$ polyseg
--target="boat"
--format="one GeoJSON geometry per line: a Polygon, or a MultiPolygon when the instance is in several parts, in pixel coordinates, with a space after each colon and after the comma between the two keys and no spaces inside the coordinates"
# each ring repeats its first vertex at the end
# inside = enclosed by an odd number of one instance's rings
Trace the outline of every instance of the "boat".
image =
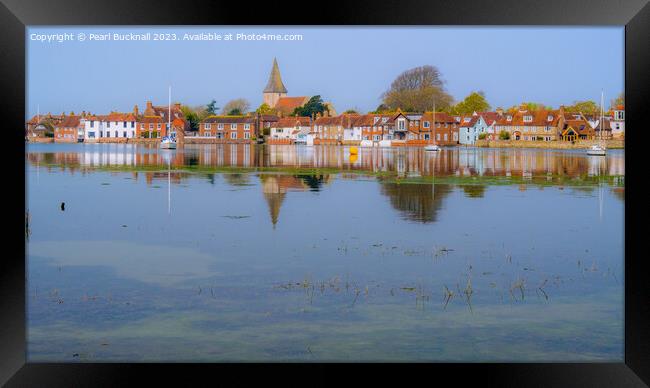
{"type": "Polygon", "coordinates": [[[438,145],[434,144],[429,144],[424,147],[425,151],[440,151],[441,149],[438,145]]]}
{"type": "Polygon", "coordinates": [[[161,139],[160,147],[163,149],[176,149],[176,139],[170,136],[166,136],[161,139]]]}
{"type": "Polygon", "coordinates": [[[170,135],[163,137],[160,144],[161,149],[176,149],[177,143],[176,138],[172,132],[171,121],[171,85],[169,88],[168,115],[168,121],[167,128],[170,134],[170,135]]]}
{"type": "Polygon", "coordinates": [[[600,140],[599,144],[592,145],[588,150],[587,148],[587,154],[593,156],[606,156],[606,147],[602,143],[602,136],[604,125],[603,115],[604,103],[604,95],[601,90],[601,108],[599,135],[600,140]]]}
{"type": "Polygon", "coordinates": [[[432,135],[433,144],[429,144],[424,147],[425,152],[426,151],[439,151],[442,149],[436,144],[435,143],[435,98],[433,103],[432,118],[432,126],[433,130],[432,135]]]}

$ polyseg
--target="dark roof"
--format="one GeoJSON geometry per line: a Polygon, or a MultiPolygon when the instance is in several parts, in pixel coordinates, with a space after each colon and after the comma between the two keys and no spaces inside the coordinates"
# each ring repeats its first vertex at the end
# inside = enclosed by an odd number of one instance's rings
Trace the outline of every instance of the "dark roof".
{"type": "Polygon", "coordinates": [[[287,90],[284,85],[281,78],[279,69],[276,58],[274,58],[272,69],[269,78],[268,82],[263,92],[266,93],[287,93],[287,90]]]}

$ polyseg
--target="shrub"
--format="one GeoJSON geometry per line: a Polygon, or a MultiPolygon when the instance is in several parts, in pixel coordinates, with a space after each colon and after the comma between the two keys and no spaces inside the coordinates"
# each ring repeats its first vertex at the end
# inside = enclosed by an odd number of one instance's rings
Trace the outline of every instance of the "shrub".
{"type": "Polygon", "coordinates": [[[510,140],[510,133],[504,130],[502,130],[499,134],[499,139],[502,140],[510,140]]]}
{"type": "Polygon", "coordinates": [[[487,133],[483,132],[484,133],[480,133],[478,137],[479,140],[483,140],[486,139],[487,135],[487,133]]]}

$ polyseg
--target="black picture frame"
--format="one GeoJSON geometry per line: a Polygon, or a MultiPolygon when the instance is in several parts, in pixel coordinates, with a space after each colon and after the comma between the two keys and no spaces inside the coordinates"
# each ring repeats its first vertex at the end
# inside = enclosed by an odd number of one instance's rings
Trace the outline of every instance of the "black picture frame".
{"type": "Polygon", "coordinates": [[[640,174],[644,129],[644,103],[650,102],[649,79],[650,6],[646,0],[620,2],[577,0],[524,1],[520,0],[480,1],[462,0],[429,2],[410,0],[379,2],[361,1],[332,1],[322,4],[292,2],[251,4],[238,2],[179,1],[163,0],[154,1],[4,0],[0,7],[0,46],[2,69],[0,80],[5,97],[2,106],[5,140],[10,139],[2,154],[8,163],[4,170],[7,198],[2,203],[8,226],[4,241],[10,246],[0,263],[0,382],[12,386],[122,386],[157,378],[170,383],[207,377],[212,384],[229,382],[235,385],[249,385],[256,379],[266,384],[274,380],[289,385],[318,385],[329,379],[334,383],[368,383],[376,379],[383,382],[393,381],[403,385],[406,378],[423,377],[425,382],[437,383],[449,379],[455,386],[469,382],[490,386],[539,386],[640,387],[650,384],[650,338],[648,334],[650,306],[648,297],[647,266],[642,245],[645,224],[641,218],[645,207],[640,174]],[[534,25],[625,25],[625,78],[626,126],[633,129],[626,133],[625,263],[625,361],[620,363],[415,364],[385,365],[367,370],[356,364],[274,364],[254,365],[258,373],[250,373],[251,364],[60,364],[26,363],[25,288],[25,246],[22,228],[24,217],[25,159],[24,125],[25,119],[25,27],[29,25],[254,25],[274,25],[534,25]],[[355,377],[334,377],[333,370],[345,372],[363,372],[355,377]],[[297,377],[294,372],[297,367],[309,377],[297,377]]]}

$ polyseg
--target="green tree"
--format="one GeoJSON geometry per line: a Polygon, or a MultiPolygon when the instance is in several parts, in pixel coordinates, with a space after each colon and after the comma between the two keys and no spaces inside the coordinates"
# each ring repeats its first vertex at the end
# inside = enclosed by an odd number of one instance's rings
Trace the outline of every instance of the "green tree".
{"type": "Polygon", "coordinates": [[[345,114],[358,114],[358,111],[354,109],[349,109],[343,112],[345,114]]]}
{"type": "Polygon", "coordinates": [[[274,111],[268,104],[264,103],[262,103],[256,110],[255,112],[261,114],[272,114],[274,111]]]}
{"type": "Polygon", "coordinates": [[[596,102],[589,100],[586,101],[576,101],[571,105],[565,107],[565,111],[570,112],[581,112],[584,114],[588,114],[592,115],[600,113],[600,107],[596,102]]]}
{"type": "Polygon", "coordinates": [[[399,108],[406,111],[417,111],[421,112],[432,109],[432,106],[435,100],[436,109],[444,109],[452,104],[453,98],[443,89],[443,82],[439,71],[436,67],[427,65],[408,70],[399,75],[391,84],[389,89],[381,95],[382,101],[385,105],[391,109],[395,109],[399,108]]]}
{"type": "Polygon", "coordinates": [[[479,140],[483,140],[487,138],[487,133],[485,132],[483,132],[479,134],[478,138],[479,140]]]}
{"type": "Polygon", "coordinates": [[[483,92],[479,91],[477,92],[473,92],[466,97],[465,99],[454,106],[450,113],[455,114],[470,114],[476,112],[489,111],[491,108],[490,104],[487,101],[483,92]]]}
{"type": "Polygon", "coordinates": [[[504,130],[501,130],[499,134],[499,139],[502,140],[509,140],[510,138],[510,133],[504,130]]]}
{"type": "Polygon", "coordinates": [[[210,103],[206,105],[206,110],[209,115],[216,115],[219,108],[216,104],[216,100],[213,99],[210,103]]]}
{"type": "Polygon", "coordinates": [[[317,95],[310,98],[306,104],[302,106],[295,109],[292,115],[297,116],[305,116],[309,117],[313,115],[319,114],[323,114],[327,109],[326,105],[323,102],[320,95],[317,95]]]}

